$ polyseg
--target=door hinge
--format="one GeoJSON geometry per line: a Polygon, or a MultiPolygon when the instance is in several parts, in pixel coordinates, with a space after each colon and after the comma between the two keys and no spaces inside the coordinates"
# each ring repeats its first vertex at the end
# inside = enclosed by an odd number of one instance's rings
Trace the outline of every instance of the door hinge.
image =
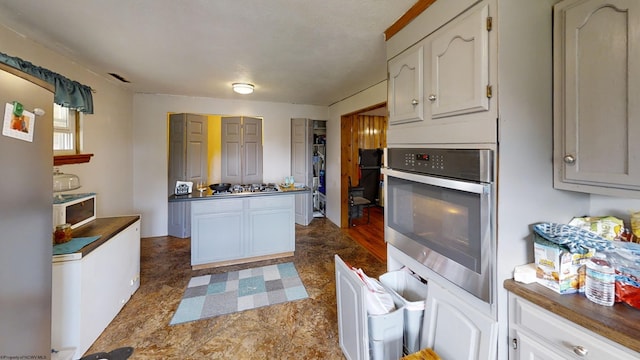
{"type": "Polygon", "coordinates": [[[492,98],[492,87],[491,85],[487,85],[486,88],[486,94],[487,98],[492,98]]]}
{"type": "Polygon", "coordinates": [[[518,348],[518,340],[517,338],[513,338],[511,342],[511,345],[514,350],[517,350],[518,348]]]}
{"type": "Polygon", "coordinates": [[[487,17],[486,22],[486,27],[487,31],[491,31],[492,29],[492,17],[487,17]]]}

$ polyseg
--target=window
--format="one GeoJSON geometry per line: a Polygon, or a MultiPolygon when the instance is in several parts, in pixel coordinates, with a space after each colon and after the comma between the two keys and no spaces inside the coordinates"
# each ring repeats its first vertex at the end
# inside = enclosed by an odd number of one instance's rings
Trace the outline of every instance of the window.
{"type": "Polygon", "coordinates": [[[54,155],[63,155],[76,154],[80,152],[80,119],[81,113],[75,110],[64,107],[54,103],[53,110],[53,121],[54,125],[53,138],[53,145],[54,155]]]}

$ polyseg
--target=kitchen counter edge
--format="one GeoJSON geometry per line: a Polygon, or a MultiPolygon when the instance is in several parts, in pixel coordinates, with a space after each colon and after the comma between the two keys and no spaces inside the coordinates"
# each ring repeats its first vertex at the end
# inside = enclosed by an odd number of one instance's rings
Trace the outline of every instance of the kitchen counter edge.
{"type": "Polygon", "coordinates": [[[519,283],[512,279],[506,279],[503,285],[505,289],[525,299],[542,308],[630,349],[640,353],[640,309],[636,309],[622,303],[617,303],[611,307],[599,305],[588,300],[584,294],[560,294],[537,283],[527,284],[519,283]]]}
{"type": "Polygon", "coordinates": [[[53,261],[60,260],[70,260],[82,258],[86,256],[92,251],[97,248],[140,219],[140,215],[133,215],[129,216],[122,216],[98,218],[88,223],[73,230],[72,236],[75,238],[96,236],[97,235],[101,235],[99,239],[85,246],[79,250],[71,254],[53,255],[53,261]]]}
{"type": "Polygon", "coordinates": [[[171,195],[167,198],[169,202],[192,201],[224,199],[232,199],[250,197],[269,196],[292,195],[303,193],[309,193],[311,190],[307,187],[294,190],[263,192],[253,192],[230,194],[222,194],[212,195],[210,189],[200,194],[199,192],[195,192],[185,195],[171,195]]]}

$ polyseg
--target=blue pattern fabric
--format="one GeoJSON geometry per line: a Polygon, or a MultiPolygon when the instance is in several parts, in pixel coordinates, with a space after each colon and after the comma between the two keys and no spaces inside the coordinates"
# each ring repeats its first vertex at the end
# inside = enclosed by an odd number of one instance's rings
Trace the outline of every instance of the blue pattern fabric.
{"type": "Polygon", "coordinates": [[[92,89],[88,86],[79,83],[47,69],[37,66],[20,58],[11,56],[0,52],[0,62],[26,73],[55,86],[54,101],[56,104],[89,114],[93,114],[93,106],[92,89]]]}
{"type": "Polygon", "coordinates": [[[534,232],[546,240],[567,247],[571,253],[587,254],[591,248],[597,251],[610,251],[616,249],[611,241],[606,239],[590,231],[571,225],[555,223],[539,223],[534,226],[534,232]]]}

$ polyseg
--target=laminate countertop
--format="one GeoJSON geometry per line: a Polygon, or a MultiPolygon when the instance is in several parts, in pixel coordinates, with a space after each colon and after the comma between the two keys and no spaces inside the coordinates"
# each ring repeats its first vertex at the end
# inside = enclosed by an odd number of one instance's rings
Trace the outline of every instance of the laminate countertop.
{"type": "Polygon", "coordinates": [[[621,303],[617,303],[611,307],[599,305],[588,300],[584,294],[560,294],[537,283],[525,284],[509,279],[504,281],[504,288],[513,293],[553,313],[577,324],[589,330],[635,351],[640,352],[640,310],[621,303]]]}
{"type": "Polygon", "coordinates": [[[84,225],[72,230],[72,235],[74,238],[89,237],[100,235],[100,238],[88,244],[72,254],[56,255],[53,256],[53,261],[75,259],[84,257],[113,237],[140,219],[140,215],[133,215],[131,216],[123,216],[98,218],[84,225]]]}

